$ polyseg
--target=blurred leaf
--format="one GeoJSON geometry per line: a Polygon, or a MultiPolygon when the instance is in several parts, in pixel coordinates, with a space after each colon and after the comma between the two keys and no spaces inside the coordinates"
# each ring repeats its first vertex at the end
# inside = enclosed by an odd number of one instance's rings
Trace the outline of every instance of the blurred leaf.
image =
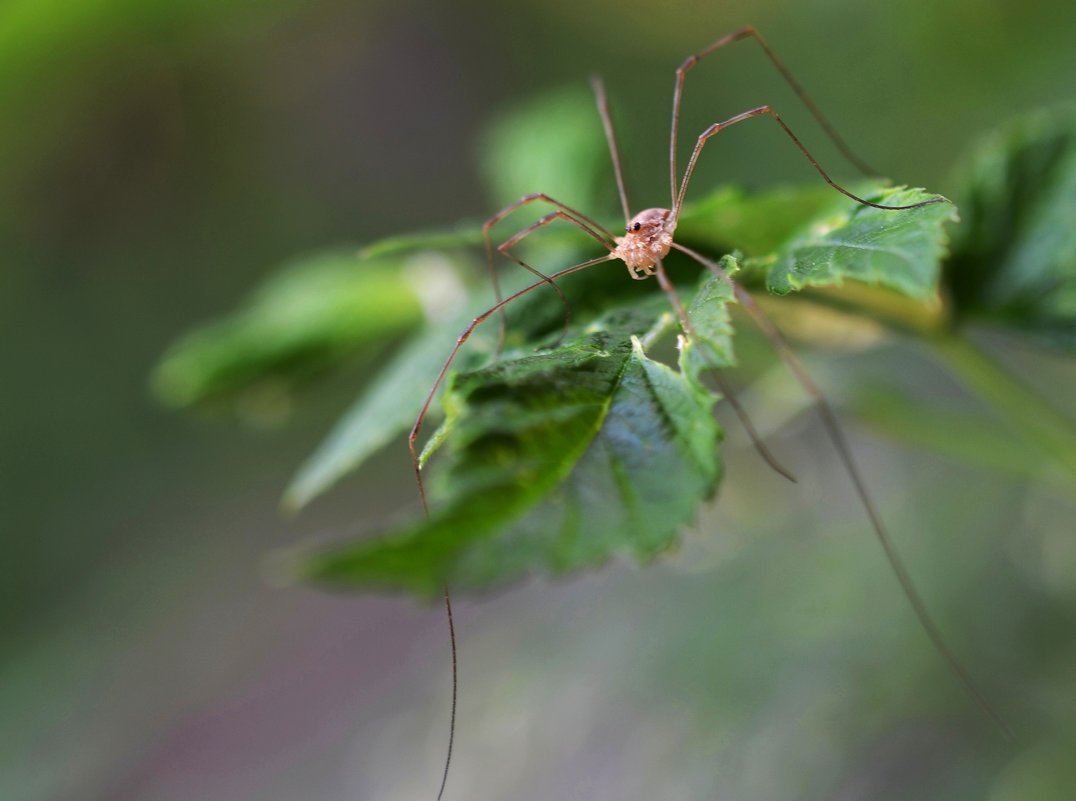
{"type": "Polygon", "coordinates": [[[353,253],[329,253],[300,260],[284,267],[253,294],[249,301],[231,315],[192,331],[169,349],[153,373],[153,386],[160,400],[179,408],[211,400],[231,399],[263,380],[289,381],[330,364],[358,346],[378,342],[395,333],[413,326],[423,317],[417,292],[397,262],[360,262],[353,253]]]}
{"type": "Polygon", "coordinates": [[[991,134],[975,149],[961,170],[958,196],[966,221],[958,230],[946,277],[958,316],[989,319],[1036,334],[1069,349],[1076,349],[1076,113],[1068,110],[1031,114],[991,134]]]}
{"type": "Polygon", "coordinates": [[[446,396],[452,434],[446,442],[450,463],[439,487],[445,499],[428,520],[375,540],[333,548],[309,558],[302,567],[304,577],[335,585],[405,589],[430,597],[447,581],[458,589],[482,589],[535,573],[558,574],[600,564],[619,552],[647,558],[669,547],[702,500],[713,492],[719,476],[716,449],[719,432],[710,410],[715,397],[673,370],[646,357],[636,338],[661,318],[664,304],[655,302],[611,313],[558,348],[458,376],[446,396]]]}
{"type": "Polygon", "coordinates": [[[1047,467],[1040,452],[1032,447],[1001,421],[985,415],[970,415],[966,408],[947,409],[927,404],[889,384],[859,388],[850,409],[856,418],[868,424],[876,431],[904,443],[935,452],[952,459],[978,467],[1033,477],[1041,475],[1047,467]]]}
{"type": "Polygon", "coordinates": [[[503,206],[527,193],[543,191],[587,214],[589,210],[604,208],[606,199],[611,199],[612,168],[594,99],[584,86],[574,86],[531,99],[499,117],[484,139],[481,163],[486,180],[496,205],[503,206]]]}
{"type": "Polygon", "coordinates": [[[410,233],[384,238],[362,248],[359,252],[359,258],[364,259],[382,258],[420,250],[435,250],[478,245],[482,243],[481,223],[464,223],[455,226],[427,231],[410,233]]]}
{"type": "MultiPolygon", "coordinates": [[[[809,286],[839,285],[848,279],[883,285],[914,298],[929,299],[937,292],[940,259],[945,255],[947,239],[943,223],[957,219],[955,206],[948,202],[940,202],[918,208],[899,211],[875,209],[845,197],[840,208],[814,219],[778,253],[776,262],[769,272],[768,286],[774,293],[783,294],[809,286]]],[[[866,196],[868,200],[887,205],[908,205],[937,197],[921,190],[897,187],[884,189],[866,196]]]]}
{"type": "Polygon", "coordinates": [[[1022,440],[1037,447],[1042,455],[1047,456],[1072,479],[1076,481],[1076,430],[1068,416],[1061,413],[1036,392],[1030,389],[1009,371],[998,364],[989,352],[981,348],[965,333],[939,332],[922,341],[933,357],[943,364],[962,385],[994,410],[1005,425],[1017,432],[1022,440]]]}
{"type": "Polygon", "coordinates": [[[736,186],[720,187],[703,199],[685,206],[677,230],[678,241],[719,253],[738,249],[749,257],[765,257],[773,253],[814,219],[830,212],[845,204],[847,199],[827,186],[786,187],[751,194],[736,186]]]}
{"type": "MultiPolygon", "coordinates": [[[[404,441],[402,435],[414,422],[455,337],[466,324],[467,318],[459,315],[446,322],[431,327],[398,353],[390,364],[343,415],[323,442],[301,467],[290,483],[283,497],[283,507],[296,512],[357,467],[371,455],[398,436],[402,448],[404,441]]],[[[461,368],[478,355],[471,349],[461,354],[461,368]]],[[[438,411],[435,406],[432,413],[435,417],[438,411]]]]}

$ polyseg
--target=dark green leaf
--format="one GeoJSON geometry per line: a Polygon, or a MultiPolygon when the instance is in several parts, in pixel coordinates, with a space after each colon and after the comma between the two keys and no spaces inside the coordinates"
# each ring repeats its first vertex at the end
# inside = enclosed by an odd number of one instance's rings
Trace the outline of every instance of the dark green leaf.
{"type": "Polygon", "coordinates": [[[959,316],[989,319],[1038,334],[1071,350],[1076,348],[1076,113],[1066,111],[1031,114],[985,138],[961,170],[959,199],[966,223],[959,228],[946,276],[956,311],[959,316]]]}
{"type": "MultiPolygon", "coordinates": [[[[844,197],[842,204],[831,212],[815,218],[779,251],[776,262],[769,272],[768,285],[774,293],[783,294],[809,286],[839,285],[846,279],[879,284],[915,298],[930,299],[937,291],[940,259],[945,255],[947,240],[943,223],[957,219],[955,206],[945,201],[913,209],[895,211],[876,209],[844,197]]],[[[866,199],[886,205],[908,205],[936,197],[918,189],[888,188],[869,195],[866,199]]]]}
{"type": "MultiPolygon", "coordinates": [[[[361,465],[371,455],[397,438],[403,447],[403,434],[414,421],[426,396],[456,337],[471,318],[492,304],[492,293],[487,287],[472,300],[465,312],[424,332],[419,339],[399,352],[340,419],[318,449],[304,463],[285,492],[283,506],[295,512],[334,485],[341,478],[361,465]]],[[[664,300],[654,294],[653,286],[628,279],[612,264],[572,276],[563,287],[570,300],[573,321],[578,327],[601,316],[611,303],[640,303],[663,309],[664,300]]],[[[731,326],[722,302],[727,299],[727,287],[717,286],[708,278],[689,309],[700,336],[709,340],[712,351],[702,358],[692,344],[683,352],[694,354],[695,370],[727,366],[732,363],[731,326]]],[[[540,287],[513,306],[507,344],[511,355],[514,348],[525,352],[544,340],[553,341],[562,334],[564,308],[555,294],[540,287]]],[[[459,371],[490,357],[494,349],[490,337],[496,324],[492,322],[470,339],[454,366],[459,371]]],[[[531,279],[523,272],[508,275],[506,291],[524,286],[531,279]]],[[[733,274],[738,267],[730,257],[721,263],[733,274]]],[[[439,415],[436,403],[432,408],[431,420],[439,415]]]]}
{"type": "Polygon", "coordinates": [[[716,451],[718,430],[710,411],[715,397],[677,372],[646,357],[634,335],[645,333],[664,313],[662,305],[656,302],[608,315],[561,347],[458,376],[446,397],[452,434],[445,442],[449,464],[440,482],[431,519],[377,540],[342,546],[311,557],[301,569],[306,577],[337,585],[404,589],[431,596],[447,581],[461,589],[483,589],[533,573],[557,574],[599,564],[616,553],[648,558],[673,544],[678,529],[692,518],[700,500],[713,493],[719,473],[716,451]]]}
{"type": "MultiPolygon", "coordinates": [[[[681,358],[681,368],[694,379],[698,379],[700,372],[711,369],[720,369],[736,365],[732,337],[734,333],[727,304],[734,300],[734,292],[729,282],[707,272],[687,311],[697,341],[689,341],[683,347],[681,358]]],[[[725,255],[718,265],[730,278],[736,275],[739,268],[736,258],[731,255],[725,255]]]]}

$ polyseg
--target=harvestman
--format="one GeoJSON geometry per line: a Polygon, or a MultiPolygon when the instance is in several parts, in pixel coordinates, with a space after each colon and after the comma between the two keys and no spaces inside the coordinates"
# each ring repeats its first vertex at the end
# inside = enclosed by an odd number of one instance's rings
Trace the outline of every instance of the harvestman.
{"type": "MultiPolygon", "coordinates": [[[[649,208],[632,216],[627,196],[619,153],[604,86],[598,77],[591,80],[610,153],[626,225],[624,236],[615,236],[597,221],[544,193],[527,194],[494,214],[482,225],[485,251],[497,303],[476,317],[461,333],[434,382],[409,435],[409,449],[423,509],[428,516],[428,504],[416,442],[430,406],[457,355],[474,330],[496,313],[499,317],[501,345],[505,334],[505,307],[522,296],[546,284],[557,293],[565,307],[565,329],[571,320],[568,301],[555,280],[599,264],[619,260],[624,262],[632,279],[641,280],[654,276],[673,307],[686,337],[698,339],[682,302],[663,268],[663,259],[674,249],[697,262],[730,287],[737,301],[758,326],[817,407],[827,435],[832,442],[890,564],[923,629],[955,677],[1009,738],[1013,737],[1011,730],[974,684],[967,671],[948,646],[926,608],[886,530],[840,426],[836,414],[787,341],[745,290],[735,283],[716,262],[673,240],[691,177],[704,145],[720,131],[756,117],[770,116],[828,185],[860,204],[890,211],[903,211],[945,201],[940,196],[906,206],[887,206],[862,198],[835,182],[771,106],[762,105],[708,126],[698,137],[682,177],[678,182],[677,151],[681,102],[686,74],[704,58],[731,43],[748,38],[755,41],[842,154],[863,173],[875,174],[854,154],[757,31],[750,25],[727,35],[685,59],[676,70],[669,155],[671,208],[649,208]],[[548,275],[528,264],[510,251],[526,237],[559,219],[580,229],[606,250],[606,254],[548,275]],[[496,246],[496,251],[532,273],[539,280],[503,298],[495,266],[491,232],[494,226],[522,206],[541,202],[555,209],[496,246]]],[[[452,701],[448,747],[438,799],[443,795],[452,755],[458,686],[456,643],[449,588],[443,588],[452,650],[452,701]]],[[[762,457],[784,477],[795,480],[765,448],[745,412],[716,371],[718,384],[762,457]]]]}

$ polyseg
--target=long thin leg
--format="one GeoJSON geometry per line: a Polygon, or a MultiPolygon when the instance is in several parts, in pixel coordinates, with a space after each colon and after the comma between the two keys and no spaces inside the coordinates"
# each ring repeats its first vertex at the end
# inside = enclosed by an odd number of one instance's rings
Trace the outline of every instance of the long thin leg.
{"type": "Polygon", "coordinates": [[[458,688],[458,669],[457,646],[450,592],[447,583],[443,588],[443,598],[447,618],[451,651],[451,670],[452,680],[451,697],[450,728],[445,761],[441,783],[437,797],[438,801],[442,798],[446,786],[453,749],[457,708],[458,688]]]}
{"type": "Polygon", "coordinates": [[[623,172],[616,138],[608,101],[603,82],[600,77],[594,75],[591,79],[591,84],[596,97],[596,101],[613,164],[619,194],[626,225],[631,219],[630,207],[627,197],[623,172]]]}
{"type": "MultiPolygon", "coordinates": [[[[561,219],[576,226],[588,234],[609,251],[614,251],[614,246],[607,242],[597,233],[585,224],[573,218],[561,210],[557,210],[544,216],[534,223],[525,227],[498,246],[497,250],[507,255],[507,251],[535,231],[557,219],[561,219]]],[[[549,280],[546,276],[535,269],[527,267],[545,281],[549,280]]]]}
{"type": "MultiPolygon", "coordinates": [[[[615,245],[613,235],[599,223],[581,212],[544,193],[531,193],[508,205],[487,219],[483,224],[482,230],[488,269],[496,301],[500,302],[502,298],[499,277],[495,267],[491,231],[496,224],[518,209],[528,204],[541,201],[554,206],[565,213],[565,218],[582,228],[604,244],[615,245]],[[595,232],[601,233],[600,238],[595,232]]],[[[503,309],[499,314],[500,322],[499,343],[498,350],[502,347],[506,333],[506,317],[503,309]]],[[[517,262],[526,269],[544,280],[545,276],[540,272],[521,262],[517,262]]]]}
{"type": "MultiPolygon", "coordinates": [[[[429,517],[429,508],[416,443],[430,405],[459,351],[478,325],[516,299],[547,283],[553,283],[556,279],[612,259],[611,254],[558,271],[550,276],[542,276],[543,280],[529,285],[497,303],[476,317],[460,335],[440,371],[424,402],[419,414],[409,434],[408,445],[424,515],[429,517]]],[[[452,660],[452,688],[449,738],[441,783],[437,797],[438,801],[442,798],[448,778],[454,742],[458,689],[458,666],[456,641],[449,586],[444,584],[443,594],[449,629],[452,660]]]]}
{"type": "MultiPolygon", "coordinates": [[[[590,235],[608,250],[612,252],[613,248],[585,224],[569,216],[564,212],[558,209],[523,229],[497,246],[497,250],[505,256],[542,279],[554,289],[559,296],[564,308],[564,314],[563,335],[567,333],[571,320],[571,307],[566,297],[560,287],[543,273],[526,263],[509,250],[534,232],[558,219],[564,220],[575,225],[590,235]]],[[[498,350],[503,346],[504,330],[503,326],[504,318],[504,309],[500,313],[502,324],[501,337],[498,350]]]]}
{"type": "MultiPolygon", "coordinates": [[[[711,373],[724,399],[728,401],[752,442],[755,449],[773,470],[791,482],[796,483],[794,475],[780,463],[765,444],[731,386],[715,367],[711,373]]],[[[678,317],[683,331],[701,347],[703,344],[694,327],[678,294],[666,274],[660,260],[656,263],[656,277],[661,288],[666,294],[678,317]]]]}
{"type": "Polygon", "coordinates": [[[674,88],[670,148],[670,171],[672,200],[675,205],[677,194],[677,146],[683,87],[687,72],[705,57],[734,42],[747,38],[753,38],[846,159],[866,175],[878,174],[856,155],[809,97],[803,88],[754,27],[746,26],[719,39],[699,52],[687,57],[676,71],[676,83],[674,88]]]}
{"type": "Polygon", "coordinates": [[[946,201],[939,197],[913,204],[898,206],[890,206],[876,203],[865,199],[846,189],[834,181],[771,106],[764,105],[736,115],[724,121],[713,124],[699,136],[691,156],[677,195],[673,211],[674,219],[678,218],[690,179],[694,170],[702,148],[708,140],[722,130],[744,121],[764,115],[772,117],[824,180],[834,189],[859,203],[884,210],[907,210],[946,201]]]}
{"type": "Polygon", "coordinates": [[[748,292],[740,287],[718,264],[684,246],[676,244],[672,246],[697,261],[732,288],[739,303],[770,341],[781,358],[816,405],[827,433],[833,444],[863,506],[890,565],[911,605],[920,624],[951,671],[981,708],[1000,728],[1009,740],[1016,740],[1013,731],[974,683],[968,671],[951,649],[927,609],[881,519],[835,413],[822,392],[780,331],[762,311],[748,292]]]}

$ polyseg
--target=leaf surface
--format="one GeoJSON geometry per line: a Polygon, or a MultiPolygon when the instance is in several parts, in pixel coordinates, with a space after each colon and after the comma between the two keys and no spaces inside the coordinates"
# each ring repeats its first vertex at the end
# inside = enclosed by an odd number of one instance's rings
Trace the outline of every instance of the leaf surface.
{"type": "Polygon", "coordinates": [[[652,303],[647,310],[631,309],[604,317],[555,350],[511,360],[459,376],[445,397],[452,428],[445,447],[449,464],[436,489],[437,500],[431,518],[378,539],[340,546],[309,558],[301,570],[306,577],[335,585],[405,589],[431,597],[446,581],[458,589],[484,589],[531,574],[555,575],[597,565],[619,553],[647,559],[672,545],[681,526],[691,520],[700,501],[714,491],[720,473],[716,446],[720,434],[711,412],[715,397],[676,371],[647,357],[637,338],[661,317],[661,306],[652,303]]]}
{"type": "MultiPolygon", "coordinates": [[[[810,286],[838,285],[848,280],[882,285],[914,298],[926,300],[934,296],[938,284],[941,260],[946,253],[947,239],[944,224],[957,219],[955,207],[947,201],[900,211],[876,209],[845,198],[837,209],[813,219],[778,251],[767,280],[768,289],[777,294],[784,294],[810,286]]],[[[897,187],[884,189],[867,197],[870,201],[892,206],[913,204],[936,197],[921,190],[897,187]]]]}
{"type": "MultiPolygon", "coordinates": [[[[697,339],[684,344],[680,362],[683,370],[694,379],[698,380],[700,373],[706,370],[727,368],[735,365],[736,361],[733,348],[734,331],[727,305],[734,300],[734,291],[730,283],[713,274],[706,273],[700,286],[687,309],[687,315],[697,339]]],[[[718,265],[730,279],[734,280],[740,267],[734,255],[725,255],[718,265]]]]}
{"type": "MultiPolygon", "coordinates": [[[[887,211],[865,208],[826,187],[800,190],[785,189],[750,196],[737,189],[721,189],[686,213],[687,235],[694,244],[710,225],[737,242],[752,243],[756,253],[772,246],[777,249],[751,261],[767,265],[771,287],[784,291],[809,284],[822,285],[854,279],[878,283],[917,297],[931,297],[936,290],[939,261],[946,247],[943,223],[955,216],[951,204],[943,203],[909,211],[887,211]],[[768,220],[763,226],[751,221],[768,220]]],[[[289,489],[289,504],[301,505],[367,457],[386,436],[354,436],[371,425],[364,409],[366,400],[360,400],[331,436],[332,444],[324,445],[296,481],[307,486],[303,490],[289,489]],[[333,466],[314,467],[321,458],[333,462],[333,466]],[[353,443],[354,453],[348,454],[347,442],[353,443]]],[[[685,355],[687,368],[695,374],[709,367],[730,367],[735,361],[732,344],[733,332],[726,305],[732,294],[728,286],[708,277],[694,296],[690,313],[706,347],[693,342],[685,355]]],[[[598,267],[564,281],[576,319],[589,319],[611,304],[634,298],[638,304],[655,294],[647,282],[626,281],[615,263],[598,267]]],[[[513,306],[509,345],[523,349],[556,337],[562,328],[563,308],[553,293],[542,291],[531,294],[513,306]]],[[[858,189],[878,201],[892,204],[913,203],[931,196],[916,190],[888,189],[868,186],[858,189]]],[[[423,240],[423,235],[387,241],[389,250],[423,240]]],[[[427,385],[432,384],[437,367],[418,359],[415,364],[425,364],[427,385]]],[[[401,422],[389,414],[377,418],[396,421],[382,432],[402,430],[401,422]]],[[[740,261],[724,260],[726,271],[739,272],[740,261]]],[[[409,368],[391,367],[385,375],[392,379],[409,368]]],[[[415,357],[409,352],[400,354],[399,360],[414,361],[415,357]]],[[[415,387],[422,370],[414,369],[415,387]]],[[[369,390],[364,397],[373,399],[375,390],[369,390]]]]}

